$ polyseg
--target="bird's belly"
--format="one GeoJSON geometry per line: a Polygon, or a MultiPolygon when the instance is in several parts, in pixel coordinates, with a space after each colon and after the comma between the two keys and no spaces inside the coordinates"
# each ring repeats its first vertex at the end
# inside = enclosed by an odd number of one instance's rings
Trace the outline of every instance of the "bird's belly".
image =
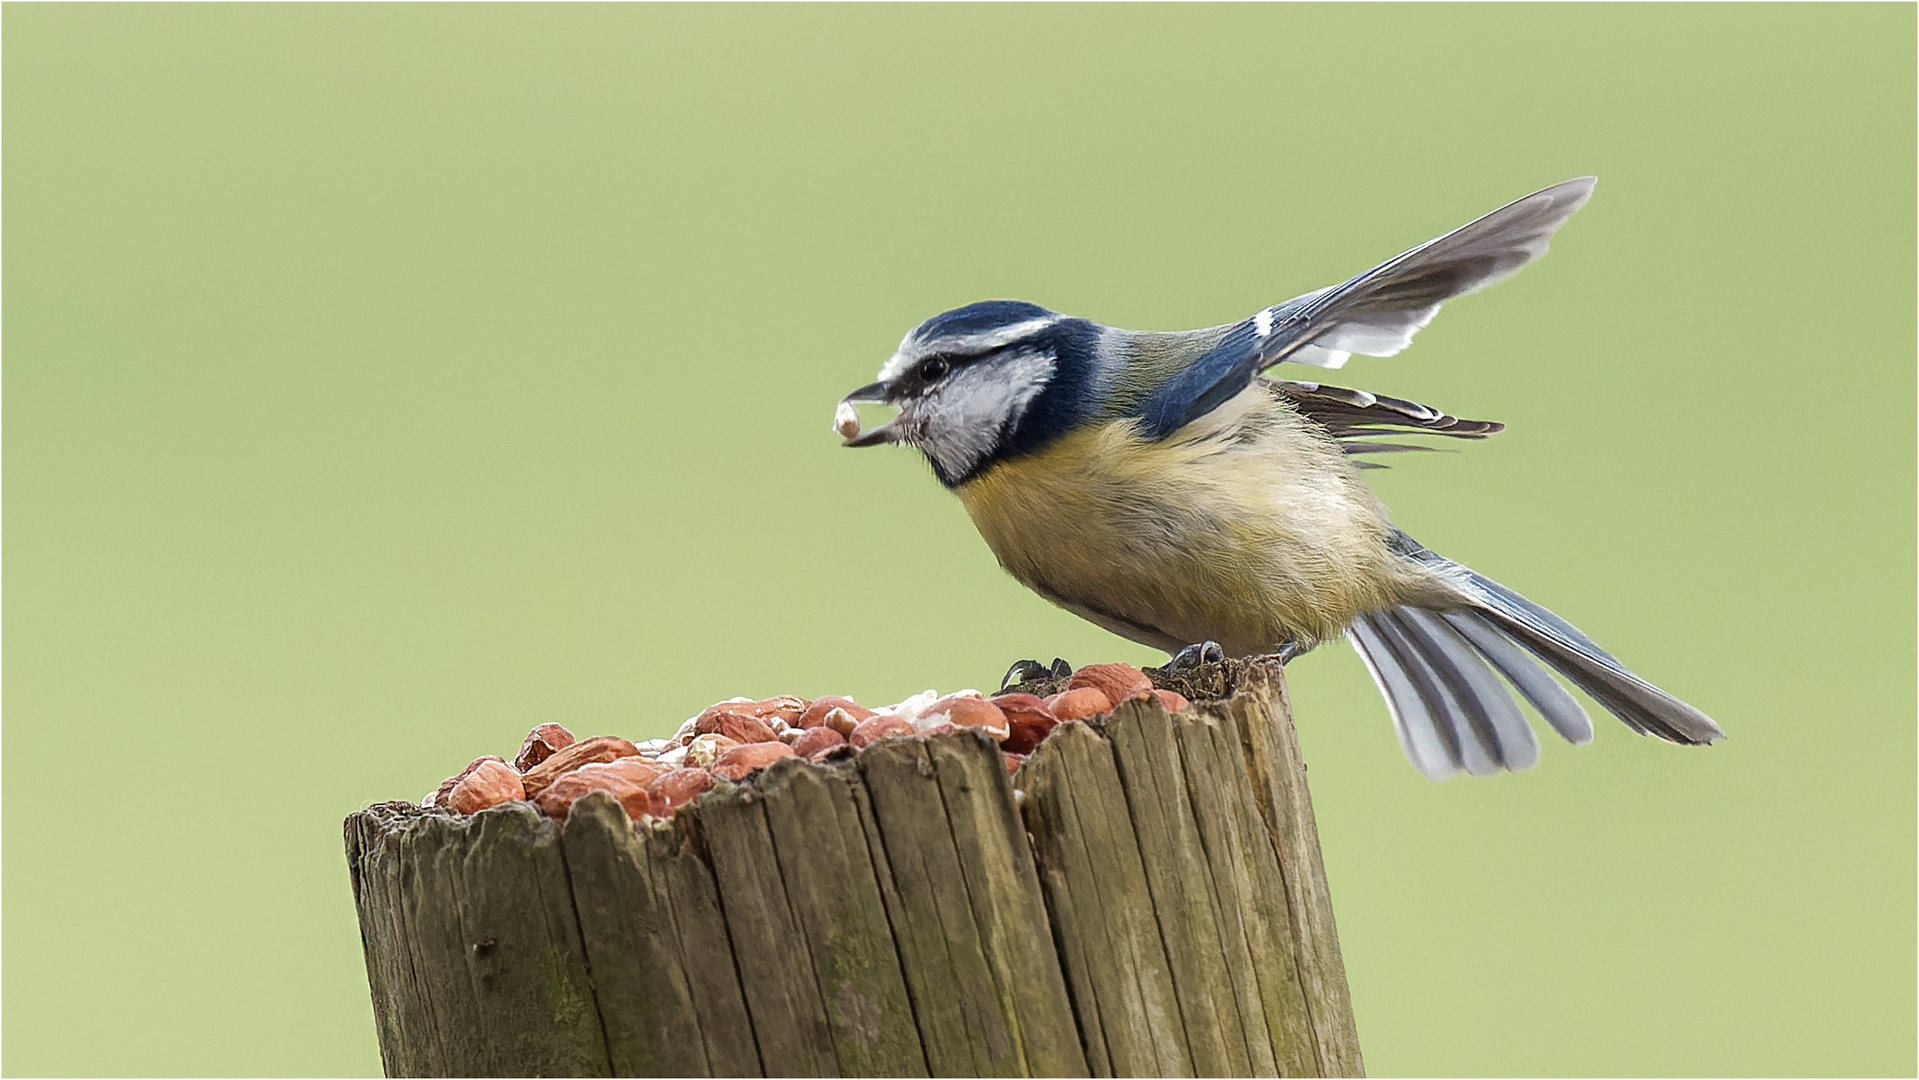
{"type": "Polygon", "coordinates": [[[1217,640],[1232,656],[1267,653],[1290,639],[1308,645],[1339,635],[1358,613],[1392,606],[1404,575],[1384,543],[1390,528],[1381,509],[1336,447],[1322,445],[1308,432],[1284,425],[1262,424],[1256,437],[1143,440],[1124,422],[1066,435],[1038,453],[1000,463],[957,490],[968,512],[1003,566],[1030,589],[1125,637],[1171,651],[1202,640],[1217,640]]]}

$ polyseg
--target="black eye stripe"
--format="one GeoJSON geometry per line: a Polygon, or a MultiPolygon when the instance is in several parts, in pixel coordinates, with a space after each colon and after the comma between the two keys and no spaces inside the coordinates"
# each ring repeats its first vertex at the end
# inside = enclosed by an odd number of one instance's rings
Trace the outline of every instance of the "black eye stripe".
{"type": "Polygon", "coordinates": [[[1028,339],[1000,344],[974,351],[955,351],[950,347],[923,355],[907,370],[906,377],[924,386],[938,382],[959,370],[994,358],[1016,357],[1031,354],[1052,355],[1044,342],[1028,339]]]}

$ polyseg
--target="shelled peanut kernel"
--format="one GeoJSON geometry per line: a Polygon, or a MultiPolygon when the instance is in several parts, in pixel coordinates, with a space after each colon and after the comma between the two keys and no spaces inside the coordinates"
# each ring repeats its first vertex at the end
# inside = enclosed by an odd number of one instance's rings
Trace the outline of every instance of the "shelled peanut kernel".
{"type": "Polygon", "coordinates": [[[1155,688],[1142,670],[1125,664],[1090,665],[1072,676],[1065,690],[1046,698],[1018,691],[987,696],[972,690],[941,696],[931,690],[891,706],[868,708],[847,697],[734,699],[714,704],[683,723],[672,738],[634,743],[610,734],[581,740],[557,723],[540,724],[529,732],[512,762],[489,754],[476,759],[423,799],[421,805],[468,813],[522,799],[553,820],[564,822],[576,800],[597,790],[609,793],[635,821],[665,819],[718,784],[740,784],[778,760],[790,757],[817,763],[849,757],[886,738],[934,735],[970,727],[998,743],[1007,772],[1015,772],[1059,725],[1104,716],[1119,702],[1150,694],[1170,713],[1189,707],[1186,699],[1173,691],[1155,688]]]}

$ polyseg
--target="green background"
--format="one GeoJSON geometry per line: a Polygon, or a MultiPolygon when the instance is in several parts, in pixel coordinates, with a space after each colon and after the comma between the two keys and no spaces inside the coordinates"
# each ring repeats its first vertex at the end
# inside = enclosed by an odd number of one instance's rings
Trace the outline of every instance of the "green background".
{"type": "Polygon", "coordinates": [[[1007,295],[1137,329],[1213,325],[1345,276],[1538,187],[1591,171],[1602,183],[1541,265],[1450,308],[1398,359],[1357,359],[1335,380],[1509,423],[1498,439],[1373,475],[1401,523],[1425,542],[1553,606],[1650,678],[1707,709],[1732,737],[1706,751],[1641,740],[1607,719],[1588,749],[1553,742],[1530,774],[1429,784],[1400,757],[1383,705],[1343,644],[1293,666],[1298,708],[1366,1058],[1376,1074],[1912,1074],[1914,1057],[1914,7],[1791,7],[137,7],[12,5],[4,9],[5,1070],[10,1073],[367,1073],[380,1067],[340,842],[340,818],[365,802],[418,795],[480,752],[510,753],[534,722],[649,738],[728,695],[850,693],[871,702],[989,683],[1015,658],[1157,659],[1046,605],[1003,576],[956,504],[908,451],[844,452],[828,429],[834,400],[868,379],[913,323],[963,301],[1007,295]]]}

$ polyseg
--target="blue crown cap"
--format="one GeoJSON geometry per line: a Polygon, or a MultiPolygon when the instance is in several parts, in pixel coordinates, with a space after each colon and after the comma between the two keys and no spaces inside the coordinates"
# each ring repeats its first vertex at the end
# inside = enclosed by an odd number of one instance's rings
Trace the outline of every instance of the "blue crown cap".
{"type": "Polygon", "coordinates": [[[914,340],[925,341],[947,337],[969,336],[1036,319],[1059,317],[1056,313],[1033,303],[1013,300],[991,300],[972,303],[946,312],[926,320],[914,332],[914,340]]]}

